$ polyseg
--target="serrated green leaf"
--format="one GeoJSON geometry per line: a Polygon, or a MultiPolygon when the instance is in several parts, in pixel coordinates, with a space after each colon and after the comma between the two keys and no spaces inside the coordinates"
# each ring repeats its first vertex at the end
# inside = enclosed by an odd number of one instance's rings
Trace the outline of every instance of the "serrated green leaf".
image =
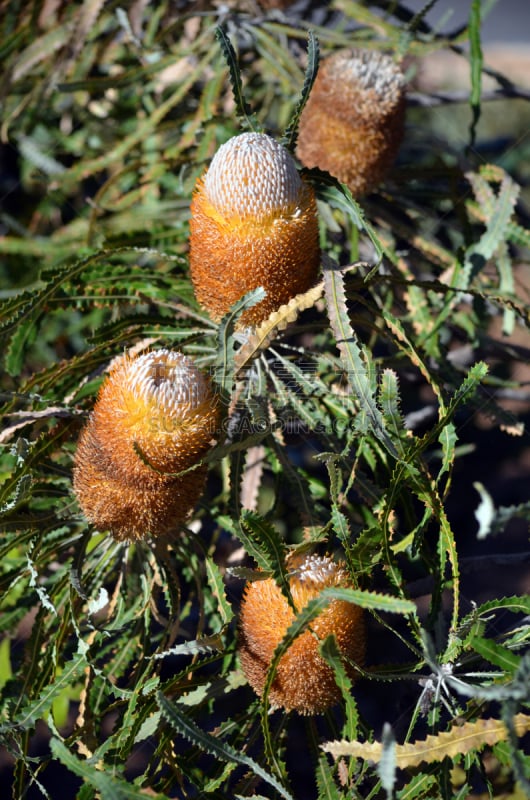
{"type": "Polygon", "coordinates": [[[486,230],[474,248],[474,252],[480,254],[487,260],[492,257],[505,240],[507,228],[514,210],[520,191],[520,187],[507,176],[501,182],[498,195],[493,205],[489,222],[486,230]]]}
{"type": "MultiPolygon", "coordinates": [[[[486,229],[478,241],[469,248],[466,254],[466,262],[464,268],[461,272],[457,285],[459,289],[466,289],[474,276],[504,243],[507,236],[507,230],[521,189],[509,176],[505,176],[501,182],[498,194],[492,204],[488,218],[486,229]]],[[[476,180],[472,180],[472,176],[468,175],[475,189],[477,185],[476,180]]]]}
{"type": "Polygon", "coordinates": [[[236,341],[235,336],[236,323],[243,312],[247,309],[252,307],[265,298],[266,292],[261,286],[245,295],[231,307],[230,311],[223,317],[219,325],[218,334],[218,353],[215,365],[215,381],[228,396],[231,394],[235,371],[234,358],[236,341]]]}
{"type": "Polygon", "coordinates": [[[278,531],[266,520],[255,512],[243,510],[240,520],[240,537],[246,547],[250,547],[249,553],[254,557],[259,567],[271,573],[274,579],[281,588],[287,598],[290,598],[288,571],[285,563],[286,553],[285,545],[278,531]]]}
{"type": "Polygon", "coordinates": [[[81,787],[77,793],[76,800],[95,800],[96,796],[95,792],[96,792],[95,788],[85,783],[81,787]]]}
{"type": "Polygon", "coordinates": [[[77,758],[59,738],[53,737],[50,742],[50,747],[54,756],[73,773],[82,778],[85,783],[95,788],[99,793],[102,800],[145,800],[149,797],[155,800],[163,800],[164,795],[143,792],[128,781],[120,778],[109,771],[103,771],[90,760],[83,761],[77,758]]]}
{"type": "Polygon", "coordinates": [[[154,735],[156,732],[160,723],[161,711],[155,711],[145,718],[135,736],[134,741],[135,744],[148,738],[154,735]]]}
{"type": "MultiPolygon", "coordinates": [[[[279,409],[282,414],[287,409],[292,409],[298,420],[310,430],[318,430],[325,426],[328,420],[322,418],[322,413],[318,405],[314,400],[304,401],[304,393],[298,393],[286,384],[275,372],[271,370],[270,375],[275,391],[274,407],[279,409]]],[[[286,368],[296,381],[304,382],[310,385],[310,381],[302,378],[301,370],[297,370],[291,366],[286,368]]],[[[320,387],[316,379],[313,387],[313,396],[316,398],[324,395],[325,387],[320,387]]],[[[270,354],[281,359],[273,348],[270,348],[270,354]]],[[[285,363],[290,364],[286,359],[285,363]]]]}
{"type": "Polygon", "coordinates": [[[487,661],[503,670],[507,676],[513,675],[517,670],[521,661],[521,657],[517,655],[507,648],[489,639],[479,636],[471,635],[465,642],[487,661]]]}
{"type": "Polygon", "coordinates": [[[339,208],[351,219],[359,231],[365,231],[373,244],[378,262],[385,255],[392,263],[396,262],[396,255],[383,245],[374,229],[368,221],[360,204],[356,201],[348,188],[344,185],[339,184],[336,180],[329,175],[318,170],[306,170],[308,178],[315,177],[317,197],[323,200],[333,207],[339,208]]]}
{"type": "Polygon", "coordinates": [[[83,653],[79,653],[64,665],[63,669],[53,682],[44,687],[44,688],[36,699],[24,705],[17,714],[13,722],[17,726],[26,730],[32,728],[38,720],[45,719],[52,706],[53,701],[66,689],[76,682],[83,672],[87,664],[86,657],[83,653]]]}
{"type": "Polygon", "coordinates": [[[397,456],[396,450],[385,429],[383,417],[376,403],[374,389],[374,376],[367,351],[361,347],[350,323],[345,293],[343,272],[330,262],[324,264],[324,284],[329,318],[347,377],[358,404],[356,423],[359,431],[367,432],[371,429],[375,436],[384,445],[391,455],[397,456]]]}
{"type": "Polygon", "coordinates": [[[455,457],[455,450],[458,439],[455,426],[453,422],[448,422],[443,427],[439,434],[438,441],[440,442],[442,450],[442,462],[440,470],[438,474],[438,481],[446,473],[451,471],[455,457]]]}
{"type": "Polygon", "coordinates": [[[530,596],[520,596],[502,597],[485,602],[476,608],[469,614],[461,620],[461,625],[466,626],[470,624],[476,619],[484,616],[488,616],[492,611],[510,611],[517,614],[530,615],[530,596]]]}
{"type": "MultiPolygon", "coordinates": [[[[439,564],[439,575],[442,579],[446,574],[446,566],[448,560],[451,568],[451,585],[453,596],[453,605],[451,622],[452,630],[455,631],[458,626],[458,621],[460,598],[460,578],[459,563],[454,534],[448,519],[444,508],[440,504],[438,511],[438,517],[440,528],[438,552],[439,564]]],[[[453,647],[458,647],[456,640],[449,637],[448,646],[443,659],[448,662],[455,660],[453,647]]],[[[441,586],[436,589],[441,592],[441,586]]]]}
{"type": "Polygon", "coordinates": [[[319,63],[319,43],[313,31],[308,31],[307,59],[307,63],[303,86],[300,99],[297,104],[287,128],[280,142],[290,151],[294,152],[298,136],[298,128],[301,115],[309,97],[312,88],[317,75],[319,63]]]}
{"type": "Polygon", "coordinates": [[[160,691],[158,697],[159,706],[163,716],[176,732],[183,736],[194,745],[224,762],[232,762],[244,766],[276,790],[286,800],[294,800],[286,788],[280,784],[278,780],[250,757],[239,751],[234,750],[230,745],[219,738],[215,738],[198,727],[177,705],[166,698],[160,691]]]}
{"type": "MultiPolygon", "coordinates": [[[[429,438],[440,437],[445,428],[449,425],[454,417],[455,413],[468,402],[471,401],[488,372],[488,365],[484,362],[479,361],[473,365],[464,379],[460,384],[449,401],[440,399],[440,420],[432,429],[429,434],[429,438]]],[[[449,449],[453,434],[450,428],[445,436],[447,440],[445,444],[449,449]]]]}
{"type": "Polygon", "coordinates": [[[203,636],[198,639],[187,641],[156,654],[151,657],[155,660],[157,660],[176,655],[192,655],[200,653],[221,652],[225,649],[223,643],[220,633],[216,633],[208,636],[203,636]]]}
{"type": "Polygon", "coordinates": [[[223,578],[220,569],[211,557],[207,556],[205,560],[205,566],[208,583],[211,590],[217,601],[218,609],[223,625],[229,624],[234,617],[234,613],[232,608],[226,597],[223,578]]]}
{"type": "Polygon", "coordinates": [[[355,699],[352,693],[352,681],[346,671],[341,653],[335,637],[332,633],[322,641],[319,646],[319,652],[326,661],[333,669],[335,680],[341,691],[345,706],[346,718],[342,731],[342,737],[349,739],[353,739],[357,738],[358,732],[358,712],[355,699]]]}
{"type": "Polygon", "coordinates": [[[15,486],[12,488],[11,493],[8,497],[0,497],[0,501],[2,505],[0,509],[0,517],[11,512],[19,505],[27,499],[30,494],[33,483],[33,477],[29,474],[22,474],[16,481],[15,486]]]}
{"type": "Polygon", "coordinates": [[[316,776],[318,792],[318,800],[341,800],[341,794],[338,789],[333,777],[332,770],[324,754],[319,757],[316,772],[316,776]]]}
{"type": "Polygon", "coordinates": [[[331,512],[331,519],[334,530],[338,538],[343,544],[344,546],[348,546],[351,541],[351,533],[348,521],[343,513],[333,504],[331,512]]]}
{"type": "Polygon", "coordinates": [[[218,26],[215,31],[216,38],[220,46],[229,70],[230,81],[234,98],[236,114],[240,117],[242,121],[251,131],[260,132],[261,127],[246,101],[244,95],[241,75],[237,61],[237,57],[232,44],[223,26],[218,26]]]}
{"type": "Polygon", "coordinates": [[[400,399],[399,394],[398,375],[392,370],[386,369],[382,372],[379,389],[379,403],[384,419],[386,429],[400,457],[403,458],[407,450],[403,442],[403,438],[407,437],[407,433],[404,420],[399,407],[400,399]]]}
{"type": "Polygon", "coordinates": [[[82,271],[100,255],[95,254],[65,267],[56,268],[52,273],[42,273],[41,280],[46,285],[37,288],[31,293],[23,292],[24,301],[17,297],[4,303],[3,313],[7,315],[7,319],[0,329],[0,333],[7,334],[14,330],[12,344],[8,350],[6,358],[6,368],[9,374],[16,375],[20,373],[22,358],[27,338],[35,335],[37,319],[44,311],[46,305],[62,288],[64,282],[71,279],[82,271]]]}
{"type": "Polygon", "coordinates": [[[321,611],[330,600],[339,600],[352,603],[366,609],[403,615],[416,614],[416,606],[413,601],[381,593],[358,589],[354,589],[338,587],[330,587],[323,590],[317,599],[318,600],[322,599],[323,603],[321,611]]]}
{"type": "Polygon", "coordinates": [[[422,773],[414,776],[408,784],[396,794],[397,800],[430,800],[434,795],[433,787],[437,784],[437,777],[429,774],[422,773]]]}

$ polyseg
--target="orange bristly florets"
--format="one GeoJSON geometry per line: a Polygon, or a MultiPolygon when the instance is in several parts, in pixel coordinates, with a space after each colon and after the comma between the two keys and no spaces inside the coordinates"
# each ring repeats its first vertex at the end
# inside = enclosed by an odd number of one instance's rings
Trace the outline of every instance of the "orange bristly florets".
{"type": "MultiPolygon", "coordinates": [[[[311,624],[310,628],[297,637],[280,660],[269,696],[272,704],[307,715],[321,713],[340,699],[340,691],[334,679],[333,671],[318,652],[319,641],[333,633],[344,656],[359,665],[364,663],[365,646],[364,615],[360,607],[341,600],[333,600],[311,624]]],[[[240,628],[241,643],[240,650],[241,664],[246,677],[257,694],[261,695],[274,652],[295,617],[295,613],[273,578],[247,583],[241,609],[240,628]]],[[[352,586],[344,566],[327,557],[294,557],[289,564],[292,569],[290,580],[290,590],[297,613],[326,587],[352,586]]],[[[355,679],[355,670],[347,666],[351,679],[355,679]]]]}
{"type": "Polygon", "coordinates": [[[198,180],[191,204],[190,267],[196,298],[217,322],[236,301],[249,291],[262,286],[267,292],[265,299],[244,313],[240,322],[240,326],[255,325],[296,295],[306,291],[315,283],[320,263],[318,222],[314,192],[311,186],[302,180],[288,151],[266,134],[244,133],[231,139],[219,148],[204,176],[198,180]]]}
{"type": "Polygon", "coordinates": [[[220,408],[209,378],[198,369],[189,358],[177,352],[161,349],[132,358],[126,355],[118,358],[101,388],[94,409],[80,437],[75,458],[73,481],[75,493],[87,518],[100,530],[110,530],[117,540],[136,539],[173,532],[184,521],[203,492],[207,469],[202,466],[183,475],[174,475],[197,463],[209,448],[219,426],[220,408]]]}
{"type": "Polygon", "coordinates": [[[353,49],[338,52],[323,61],[300,120],[297,155],[305,166],[326,170],[348,186],[353,195],[359,197],[371,191],[381,182],[394,161],[403,137],[405,113],[404,75],[389,56],[373,51],[353,49]]]}

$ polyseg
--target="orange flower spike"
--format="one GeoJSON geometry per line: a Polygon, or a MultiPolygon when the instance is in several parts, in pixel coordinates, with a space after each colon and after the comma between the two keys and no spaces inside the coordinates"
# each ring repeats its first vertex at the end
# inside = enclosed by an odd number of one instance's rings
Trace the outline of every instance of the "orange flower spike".
{"type": "Polygon", "coordinates": [[[200,467],[177,478],[175,474],[196,464],[209,448],[220,422],[220,408],[209,379],[185,356],[177,352],[161,349],[132,358],[126,355],[118,358],[101,388],[94,409],[80,437],[75,459],[73,482],[76,495],[87,518],[100,529],[109,529],[117,539],[136,539],[172,532],[184,521],[202,493],[206,477],[206,467],[200,467]]]}
{"type": "Polygon", "coordinates": [[[320,261],[318,222],[314,192],[311,186],[303,181],[289,152],[266,134],[246,133],[234,137],[219,148],[204,176],[198,180],[191,204],[190,269],[197,300],[217,322],[236,301],[249,291],[262,286],[267,292],[265,299],[244,313],[240,321],[241,327],[257,324],[297,294],[308,290],[316,282],[320,261]]]}
{"type": "Polygon", "coordinates": [[[297,154],[306,167],[318,167],[329,172],[348,186],[354,196],[359,197],[373,190],[383,179],[394,161],[403,137],[405,114],[405,98],[404,77],[400,69],[389,56],[375,51],[354,49],[337,52],[323,61],[308,101],[300,119],[297,154]]]}
{"type": "MultiPolygon", "coordinates": [[[[269,696],[273,705],[308,715],[321,713],[340,699],[340,691],[336,684],[332,670],[318,652],[319,641],[334,632],[342,654],[361,666],[364,662],[365,648],[364,613],[361,608],[345,601],[333,600],[300,636],[295,639],[279,663],[269,696]]],[[[247,584],[242,602],[240,622],[240,659],[246,678],[258,695],[262,693],[270,664],[275,650],[296,616],[273,578],[247,584]]],[[[328,557],[309,556],[293,558],[290,563],[292,570],[290,588],[295,607],[299,611],[325,588],[339,586],[352,586],[343,564],[337,563],[328,557]]],[[[350,679],[355,680],[354,669],[349,669],[350,679]]]]}

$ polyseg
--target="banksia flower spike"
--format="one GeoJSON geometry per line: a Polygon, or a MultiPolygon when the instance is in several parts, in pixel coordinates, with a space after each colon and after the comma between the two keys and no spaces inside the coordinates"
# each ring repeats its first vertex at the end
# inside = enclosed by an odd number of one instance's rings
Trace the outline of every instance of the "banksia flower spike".
{"type": "Polygon", "coordinates": [[[317,167],[330,173],[348,186],[353,195],[358,197],[368,193],[383,179],[396,157],[404,133],[405,105],[404,75],[389,56],[378,52],[355,49],[337,52],[323,61],[300,120],[297,155],[306,167],[317,167]]]}
{"type": "MultiPolygon", "coordinates": [[[[297,637],[280,660],[269,696],[273,705],[308,715],[321,713],[340,699],[340,691],[336,684],[332,670],[318,652],[319,641],[331,633],[335,634],[341,652],[357,664],[363,664],[365,648],[364,616],[361,608],[345,601],[333,600],[311,624],[310,628],[297,637]]],[[[262,693],[273,654],[295,617],[293,610],[273,578],[247,583],[242,603],[240,623],[240,659],[245,676],[258,695],[262,693]]],[[[291,558],[290,590],[294,604],[298,612],[326,587],[351,586],[345,567],[328,557],[307,556],[291,558]]],[[[354,671],[350,669],[350,678],[355,679],[354,671]]]]}
{"type": "Polygon", "coordinates": [[[291,154],[267,134],[245,133],[231,139],[219,148],[204,176],[198,180],[191,204],[190,269],[197,299],[216,322],[247,292],[262,286],[267,292],[265,299],[244,313],[239,321],[242,327],[259,323],[297,294],[307,291],[316,281],[320,260],[318,223],[315,197],[312,187],[301,179],[291,154]]]}
{"type": "Polygon", "coordinates": [[[184,521],[203,492],[207,469],[203,466],[179,476],[175,475],[197,463],[208,449],[219,425],[220,409],[209,378],[198,369],[189,358],[177,352],[161,349],[132,358],[127,355],[118,358],[101,388],[94,409],[79,439],[75,460],[73,483],[78,500],[87,518],[101,530],[110,530],[117,540],[136,539],[173,532],[184,521]]]}

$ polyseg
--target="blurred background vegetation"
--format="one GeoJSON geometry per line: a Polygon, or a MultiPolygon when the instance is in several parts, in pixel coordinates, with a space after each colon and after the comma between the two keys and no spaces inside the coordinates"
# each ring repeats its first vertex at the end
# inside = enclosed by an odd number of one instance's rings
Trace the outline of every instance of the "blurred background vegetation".
{"type": "Polygon", "coordinates": [[[522,737],[529,720],[529,472],[529,205],[530,93],[510,61],[489,63],[480,28],[493,4],[472,0],[458,26],[431,27],[436,0],[412,11],[405,2],[237,2],[0,0],[0,331],[2,336],[0,494],[0,600],[1,779],[15,798],[265,797],[330,798],[526,797],[530,786],[530,766],[522,737]],[[323,297],[248,356],[249,377],[237,376],[239,342],[230,319],[214,326],[195,301],[187,270],[189,204],[194,185],[221,143],[247,128],[236,112],[229,70],[215,33],[221,25],[235,48],[247,101],[264,131],[280,139],[292,118],[304,85],[309,30],[317,37],[322,56],[351,45],[388,51],[401,63],[409,82],[406,135],[395,167],[377,191],[357,203],[333,181],[312,173],[319,200],[322,249],[328,264],[323,297]],[[239,402],[230,437],[212,455],[207,491],[186,529],[173,540],[121,545],[85,522],[70,487],[76,439],[112,357],[150,346],[181,348],[205,368],[227,367],[239,402]],[[286,550],[298,545],[341,556],[364,595],[368,618],[368,664],[352,691],[343,680],[343,703],[319,719],[268,712],[243,679],[237,657],[237,615],[244,579],[257,565],[278,576],[286,550]],[[334,757],[324,749],[333,739],[350,743],[348,754],[334,757]],[[395,742],[413,747],[409,762],[399,762],[395,742]],[[481,731],[487,719],[497,724],[489,739],[481,731]],[[382,755],[361,747],[383,741],[382,755]],[[457,730],[465,724],[469,744],[464,746],[457,730]],[[435,736],[431,751],[416,744],[435,736]]]}

